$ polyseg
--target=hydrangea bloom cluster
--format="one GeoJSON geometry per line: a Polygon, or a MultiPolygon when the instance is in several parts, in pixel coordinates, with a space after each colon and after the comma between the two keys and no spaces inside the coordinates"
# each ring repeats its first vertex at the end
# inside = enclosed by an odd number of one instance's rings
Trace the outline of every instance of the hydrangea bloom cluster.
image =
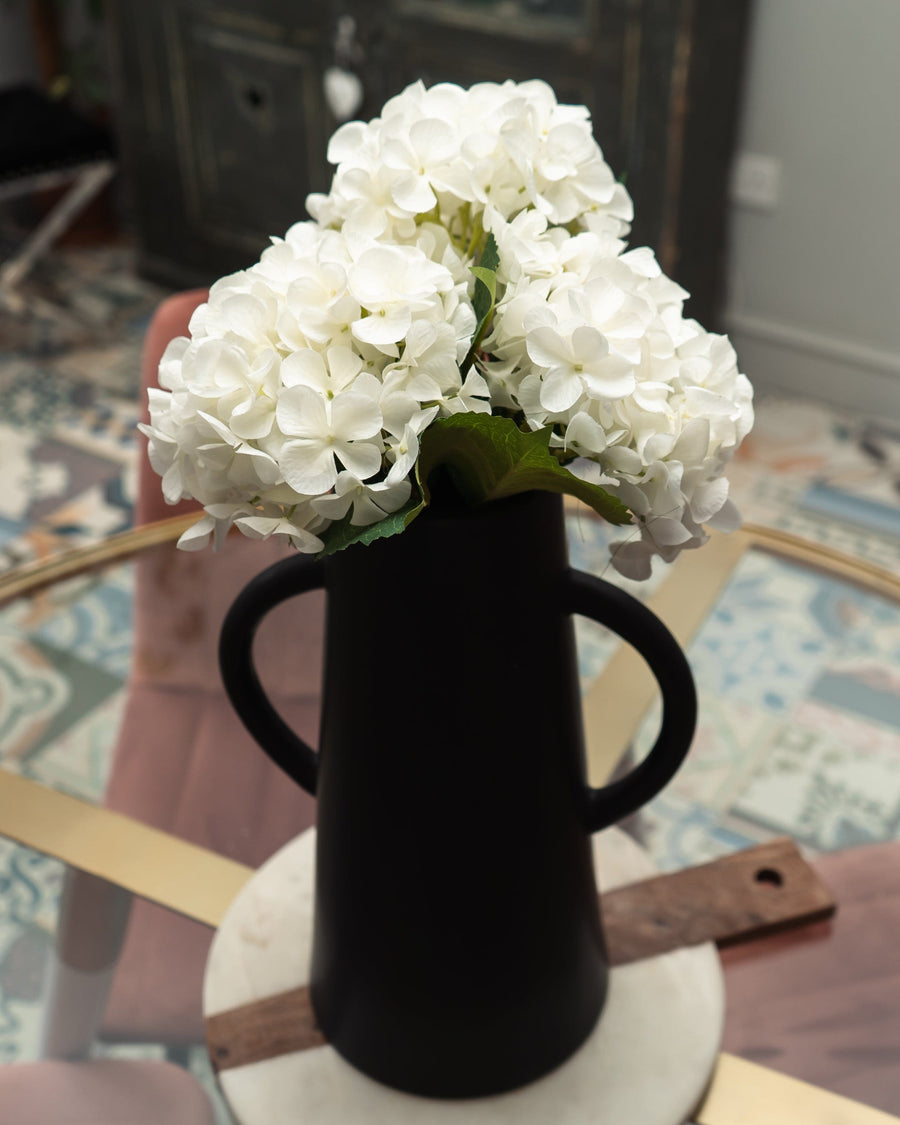
{"type": "Polygon", "coordinates": [[[334,521],[370,525],[408,504],[422,435],[435,420],[462,411],[513,418],[523,431],[546,431],[550,449],[571,472],[617,496],[635,516],[633,534],[613,551],[613,565],[636,578],[648,575],[653,553],[669,558],[706,540],[704,525],[727,527],[737,524],[723,470],[752,423],[752,392],[728,341],[682,315],[686,293],[663,275],[649,249],[626,249],[632,203],[594,141],[586,108],[560,105],[546,83],[534,82],[460,86],[415,84],[386,104],[379,119],[342,125],[330,142],[328,156],[337,167],[330,192],[306,200],[312,220],[296,224],[248,269],[219,281],[191,320],[190,337],[172,342],[160,363],[160,390],[150,391],[149,453],[169,502],[190,496],[202,502],[207,514],[180,543],[195,548],[235,526],[249,536],[285,535],[302,551],[317,552],[334,521]],[[474,274],[489,242],[497,250],[496,303],[484,337],[478,340],[474,274]]]}

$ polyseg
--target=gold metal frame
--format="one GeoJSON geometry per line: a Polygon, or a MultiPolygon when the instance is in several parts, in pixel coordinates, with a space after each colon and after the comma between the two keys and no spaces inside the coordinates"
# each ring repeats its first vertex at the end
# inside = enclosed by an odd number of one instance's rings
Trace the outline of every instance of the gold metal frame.
{"type": "Polygon", "coordinates": [[[64,551],[45,559],[32,561],[0,576],[0,608],[18,598],[31,595],[47,587],[109,565],[126,560],[143,551],[175,540],[199,519],[199,513],[191,513],[146,524],[109,537],[97,543],[64,551]]]}

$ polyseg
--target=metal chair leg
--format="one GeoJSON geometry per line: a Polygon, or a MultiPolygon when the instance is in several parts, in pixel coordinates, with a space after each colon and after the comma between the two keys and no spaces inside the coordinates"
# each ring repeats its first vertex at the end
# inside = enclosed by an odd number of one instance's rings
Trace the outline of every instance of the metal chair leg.
{"type": "Polygon", "coordinates": [[[111,178],[115,170],[115,162],[110,160],[86,166],[80,173],[70,189],[29,236],[20,250],[0,267],[0,299],[13,312],[20,313],[24,311],[25,301],[15,291],[16,287],[33,266],[35,262],[70,225],[87,204],[93,199],[111,178]]]}

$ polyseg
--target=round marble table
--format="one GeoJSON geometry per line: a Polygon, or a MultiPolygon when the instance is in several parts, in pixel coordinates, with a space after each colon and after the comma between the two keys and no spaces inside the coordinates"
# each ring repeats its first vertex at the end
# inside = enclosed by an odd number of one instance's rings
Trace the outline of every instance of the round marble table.
{"type": "MultiPolygon", "coordinates": [[[[602,1121],[634,1125],[682,1125],[703,1096],[719,1050],[724,1020],[724,987],[716,948],[710,944],[677,951],[612,969],[607,1003],[596,1029],[582,1047],[559,1069],[520,1090],[492,1097],[455,1102],[425,1099],[395,1091],[364,1076],[327,1045],[289,1053],[219,1072],[223,1093],[241,1125],[468,1125],[530,1125],[586,1125],[602,1121]]],[[[204,981],[204,1010],[207,1017],[307,984],[312,925],[315,834],[311,829],[280,850],[256,873],[234,901],[213,941],[204,981]]],[[[623,832],[611,828],[595,836],[594,846],[598,883],[606,890],[655,874],[650,858],[623,832]]]]}

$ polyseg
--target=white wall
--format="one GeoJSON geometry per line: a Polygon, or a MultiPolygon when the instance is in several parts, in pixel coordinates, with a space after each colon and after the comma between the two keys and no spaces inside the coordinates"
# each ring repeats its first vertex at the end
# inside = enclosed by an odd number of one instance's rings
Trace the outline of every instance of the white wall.
{"type": "Polygon", "coordinates": [[[895,0],[756,0],[739,150],[774,156],[781,164],[779,200],[770,212],[731,206],[731,277],[726,323],[744,369],[759,389],[797,393],[900,420],[900,4],[895,0]]]}

